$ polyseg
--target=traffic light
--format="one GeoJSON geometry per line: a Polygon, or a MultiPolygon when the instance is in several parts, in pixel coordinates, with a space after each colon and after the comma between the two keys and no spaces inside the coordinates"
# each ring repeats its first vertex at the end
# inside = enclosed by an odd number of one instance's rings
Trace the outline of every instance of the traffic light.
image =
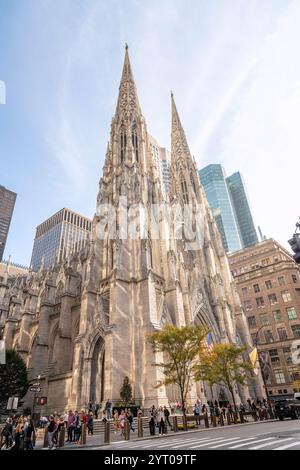
{"type": "Polygon", "coordinates": [[[300,233],[295,233],[292,239],[287,242],[290,244],[291,248],[295,254],[293,257],[296,262],[296,263],[300,264],[300,233]]]}

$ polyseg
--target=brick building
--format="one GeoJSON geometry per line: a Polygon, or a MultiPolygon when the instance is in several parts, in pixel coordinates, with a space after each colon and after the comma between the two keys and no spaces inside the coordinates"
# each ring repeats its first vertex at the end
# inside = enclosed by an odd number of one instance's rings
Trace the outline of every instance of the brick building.
{"type": "Polygon", "coordinates": [[[291,396],[296,392],[300,392],[300,367],[293,358],[293,351],[300,347],[300,270],[289,252],[273,239],[268,239],[256,245],[229,255],[229,260],[232,273],[238,288],[247,318],[253,343],[257,344],[261,360],[265,365],[264,369],[267,389],[270,397],[278,398],[284,396],[291,396]]]}

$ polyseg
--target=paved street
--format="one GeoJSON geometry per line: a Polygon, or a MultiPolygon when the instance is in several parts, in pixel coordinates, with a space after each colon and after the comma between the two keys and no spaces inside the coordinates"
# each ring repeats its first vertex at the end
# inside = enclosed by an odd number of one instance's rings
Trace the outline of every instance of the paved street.
{"type": "Polygon", "coordinates": [[[87,446],[86,449],[105,450],[154,450],[223,450],[229,449],[248,450],[300,450],[300,421],[287,420],[283,422],[272,422],[238,426],[233,426],[215,429],[176,434],[148,439],[139,440],[129,442],[119,441],[106,446],[87,446]]]}

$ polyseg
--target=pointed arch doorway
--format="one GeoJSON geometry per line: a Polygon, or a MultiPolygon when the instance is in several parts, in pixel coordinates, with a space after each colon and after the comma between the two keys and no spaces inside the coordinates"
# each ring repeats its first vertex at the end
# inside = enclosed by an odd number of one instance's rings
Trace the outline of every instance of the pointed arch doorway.
{"type": "Polygon", "coordinates": [[[104,399],[105,373],[104,374],[105,364],[105,344],[104,339],[100,336],[97,341],[94,348],[91,364],[91,370],[90,393],[90,400],[93,404],[97,400],[100,404],[104,399]]]}

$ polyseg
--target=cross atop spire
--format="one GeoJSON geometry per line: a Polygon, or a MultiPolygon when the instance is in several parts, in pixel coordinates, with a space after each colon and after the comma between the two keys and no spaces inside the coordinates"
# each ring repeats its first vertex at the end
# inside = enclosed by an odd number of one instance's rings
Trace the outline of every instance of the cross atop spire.
{"type": "Polygon", "coordinates": [[[126,42],[125,49],[125,56],[122,75],[119,90],[119,94],[116,111],[116,116],[118,115],[123,117],[127,119],[131,119],[133,114],[136,116],[141,114],[141,111],[135,83],[133,76],[128,50],[128,46],[126,42]]]}

